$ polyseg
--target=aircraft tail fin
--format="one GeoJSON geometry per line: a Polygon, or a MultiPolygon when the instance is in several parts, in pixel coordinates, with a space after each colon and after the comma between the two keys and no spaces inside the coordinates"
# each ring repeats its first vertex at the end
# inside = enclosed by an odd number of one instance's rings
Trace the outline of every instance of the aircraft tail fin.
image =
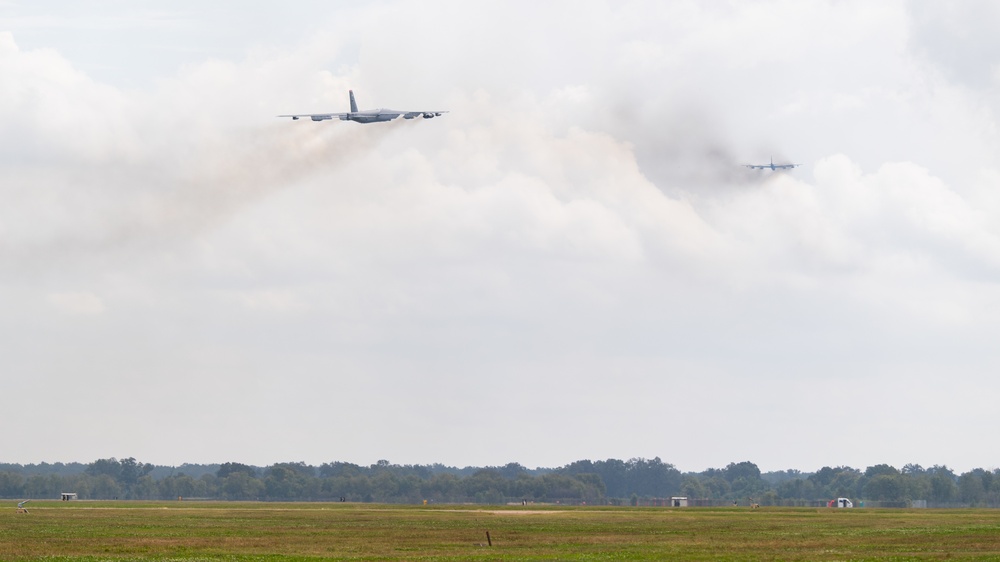
{"type": "Polygon", "coordinates": [[[349,90],[350,104],[351,111],[352,113],[356,113],[359,111],[355,99],[354,95],[352,90],[349,90]]]}

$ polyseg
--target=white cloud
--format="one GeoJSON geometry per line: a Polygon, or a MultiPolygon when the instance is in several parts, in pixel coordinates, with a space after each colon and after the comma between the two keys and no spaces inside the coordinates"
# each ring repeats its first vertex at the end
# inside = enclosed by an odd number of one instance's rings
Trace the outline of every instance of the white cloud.
{"type": "MultiPolygon", "coordinates": [[[[763,2],[719,9],[698,4],[541,6],[529,20],[501,4],[450,4],[449,17],[414,26],[428,6],[411,4],[324,9],[315,17],[331,27],[293,42],[231,43],[240,56],[193,59],[138,90],[109,85],[78,69],[71,50],[17,48],[16,35],[0,34],[0,125],[5,126],[0,242],[6,362],[32,375],[18,382],[21,392],[39,392],[72,365],[84,365],[72,390],[112,414],[144,414],[158,446],[124,452],[154,462],[390,459],[401,462],[558,464],[586,457],[658,455],[687,469],[751,458],[770,468],[814,469],[817,463],[942,462],[958,466],[986,462],[950,447],[950,440],[925,441],[932,421],[920,418],[889,447],[863,446],[830,460],[827,444],[866,434],[863,424],[885,428],[931,395],[915,387],[948,375],[963,384],[935,391],[955,433],[990,426],[962,416],[968,387],[990,393],[997,359],[988,336],[996,326],[997,223],[995,118],[981,98],[910,56],[906,7],[899,4],[763,2]],[[452,110],[440,119],[373,125],[276,120],[276,113],[346,109],[346,90],[354,87],[362,105],[452,110]],[[789,174],[751,173],[737,164],[771,155],[805,164],[789,174]],[[795,418],[814,439],[789,453],[780,433],[795,418]],[[732,416],[677,435],[708,404],[732,416]],[[39,303],[64,313],[101,315],[101,324],[84,330],[39,303]],[[498,435],[491,449],[453,449],[484,430],[498,435]],[[277,402],[296,406],[280,420],[246,417],[277,402]],[[32,342],[66,346],[67,353],[34,361],[32,342]],[[297,435],[249,453],[250,435],[297,435]],[[448,439],[398,438],[401,423],[448,439]],[[815,416],[829,398],[852,415],[815,416]],[[311,429],[347,426],[366,419],[349,437],[311,429]],[[208,431],[205,450],[189,445],[194,431],[208,431]],[[516,412],[497,426],[481,412],[516,412]],[[676,396],[694,409],[660,407],[676,396]],[[188,422],[171,425],[182,403],[188,422]],[[381,26],[351,25],[371,15],[381,26]],[[229,415],[247,424],[218,425],[229,415]]],[[[135,443],[92,433],[78,435],[80,460],[135,443]]],[[[65,454],[37,438],[30,461],[65,454]]]]}
{"type": "Polygon", "coordinates": [[[952,4],[919,0],[912,0],[906,3],[912,27],[909,47],[920,56],[932,62],[942,71],[959,82],[979,88],[996,84],[997,71],[1000,67],[1000,42],[996,38],[994,31],[996,22],[1000,20],[1000,8],[995,3],[985,0],[975,0],[952,4]]]}
{"type": "Polygon", "coordinates": [[[62,293],[52,293],[47,296],[47,300],[51,306],[62,313],[72,315],[98,315],[105,312],[105,307],[103,302],[97,295],[87,292],[64,292],[62,293]]]}

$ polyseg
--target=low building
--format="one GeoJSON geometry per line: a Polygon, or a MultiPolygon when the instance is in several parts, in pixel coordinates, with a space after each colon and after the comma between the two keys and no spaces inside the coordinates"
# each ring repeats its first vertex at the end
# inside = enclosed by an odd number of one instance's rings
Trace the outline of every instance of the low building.
{"type": "Polygon", "coordinates": [[[673,507],[688,507],[688,498],[685,496],[675,496],[670,498],[670,505],[673,507]]]}
{"type": "Polygon", "coordinates": [[[78,498],[78,494],[76,493],[69,493],[63,492],[65,493],[61,493],[61,500],[64,501],[70,501],[77,500],[78,498]]]}

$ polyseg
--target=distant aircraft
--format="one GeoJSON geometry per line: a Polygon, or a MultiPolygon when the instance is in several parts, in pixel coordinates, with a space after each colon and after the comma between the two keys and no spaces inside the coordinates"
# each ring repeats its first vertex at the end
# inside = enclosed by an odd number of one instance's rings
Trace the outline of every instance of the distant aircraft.
{"type": "Polygon", "coordinates": [[[802,164],[777,164],[777,165],[773,163],[773,157],[772,157],[769,164],[765,165],[745,164],[743,166],[753,169],[768,169],[772,170],[791,169],[801,165],[802,164]]]}
{"type": "Polygon", "coordinates": [[[279,115],[279,117],[289,117],[293,120],[307,117],[314,121],[331,120],[335,118],[344,121],[353,121],[361,123],[368,123],[390,121],[400,116],[406,119],[421,117],[428,119],[441,115],[448,111],[400,111],[382,108],[371,110],[359,111],[352,90],[349,90],[351,112],[347,113],[298,114],[294,115],[279,115]]]}

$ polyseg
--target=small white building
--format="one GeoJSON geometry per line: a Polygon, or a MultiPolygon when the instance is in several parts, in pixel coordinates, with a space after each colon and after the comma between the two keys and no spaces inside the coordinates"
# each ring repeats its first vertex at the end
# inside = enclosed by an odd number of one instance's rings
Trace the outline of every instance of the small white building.
{"type": "Polygon", "coordinates": [[[61,494],[61,500],[64,501],[73,501],[78,499],[78,494],[76,493],[68,493],[64,492],[62,493],[61,494]]]}
{"type": "Polygon", "coordinates": [[[854,508],[853,504],[851,500],[847,498],[837,498],[835,506],[839,508],[854,508]]]}
{"type": "Polygon", "coordinates": [[[685,496],[675,496],[670,498],[670,507],[688,507],[688,498],[685,496]]]}

